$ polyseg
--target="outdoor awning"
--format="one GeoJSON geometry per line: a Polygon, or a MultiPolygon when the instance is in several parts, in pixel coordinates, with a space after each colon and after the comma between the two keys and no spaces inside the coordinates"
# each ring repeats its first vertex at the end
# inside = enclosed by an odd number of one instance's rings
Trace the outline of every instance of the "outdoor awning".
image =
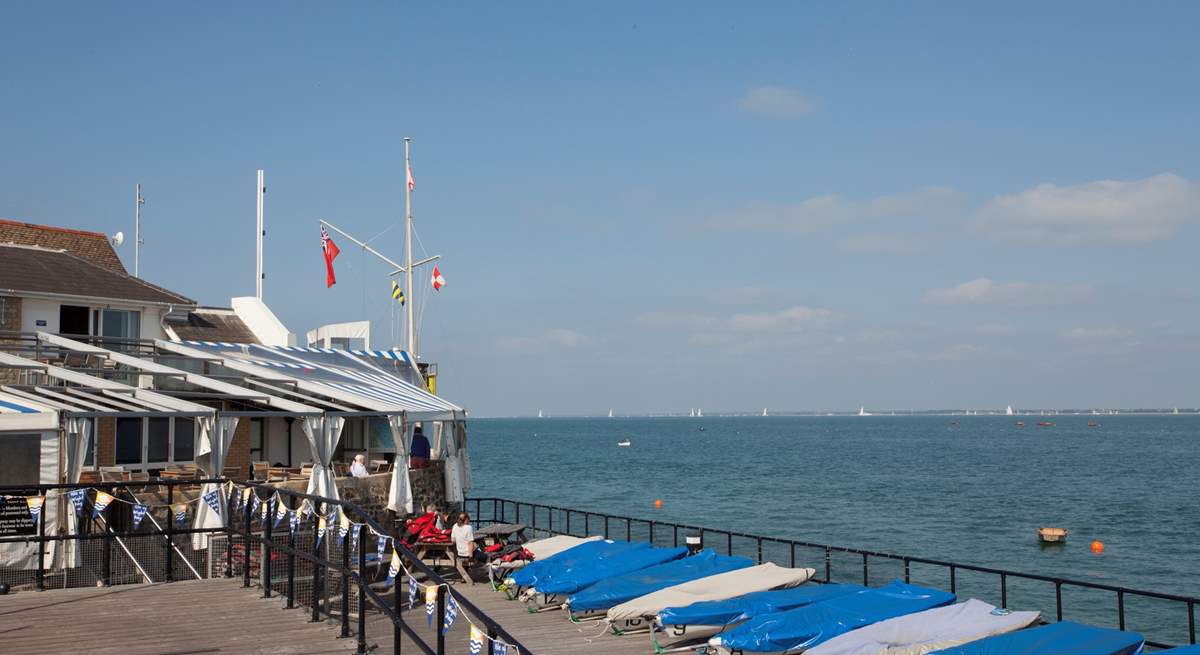
{"type": "Polygon", "coordinates": [[[39,402],[35,402],[21,396],[0,391],[0,430],[13,431],[57,429],[59,425],[58,413],[54,408],[39,402]]]}
{"type": "Polygon", "coordinates": [[[421,376],[410,356],[404,351],[352,350],[191,341],[160,341],[155,342],[156,348],[183,356],[218,362],[225,367],[257,377],[289,381],[306,394],[328,397],[333,401],[384,414],[403,414],[413,421],[462,419],[464,415],[462,408],[432,394],[420,385],[421,376]]]}

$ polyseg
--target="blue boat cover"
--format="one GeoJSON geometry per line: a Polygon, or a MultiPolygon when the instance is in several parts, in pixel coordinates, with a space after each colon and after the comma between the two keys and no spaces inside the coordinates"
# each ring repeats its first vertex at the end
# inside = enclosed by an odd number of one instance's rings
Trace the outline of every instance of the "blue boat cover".
{"type": "Polygon", "coordinates": [[[576,568],[583,563],[598,560],[602,555],[620,553],[635,549],[649,548],[649,544],[643,542],[633,543],[626,541],[599,540],[580,544],[546,559],[535,561],[513,573],[511,578],[515,584],[521,587],[534,587],[541,579],[576,568]]]}
{"type": "Polygon", "coordinates": [[[952,648],[938,651],[933,655],[1134,655],[1142,652],[1144,638],[1140,634],[1107,628],[1096,627],[1065,621],[1034,628],[995,636],[952,648]]]}
{"type": "Polygon", "coordinates": [[[1183,646],[1157,652],[1155,655],[1200,655],[1200,645],[1192,645],[1188,646],[1183,646]]]}
{"type": "Polygon", "coordinates": [[[753,561],[744,557],[719,555],[711,549],[705,549],[695,555],[600,581],[586,589],[569,597],[567,601],[572,611],[606,610],[625,602],[665,588],[713,575],[745,568],[754,565],[753,561]]]}
{"type": "Polygon", "coordinates": [[[538,592],[549,594],[573,594],[602,580],[622,575],[681,558],[688,552],[686,547],[666,548],[651,547],[645,544],[640,548],[628,549],[622,552],[604,554],[597,558],[582,562],[573,568],[547,576],[537,582],[535,587],[538,592]]]}
{"type": "Polygon", "coordinates": [[[721,626],[739,623],[754,616],[793,609],[839,596],[865,591],[866,587],[854,584],[808,584],[794,588],[756,592],[729,599],[697,602],[687,606],[666,608],[657,615],[663,625],[698,625],[721,626]]]}
{"type": "Polygon", "coordinates": [[[948,604],[954,601],[955,596],[949,592],[907,584],[897,580],[884,587],[863,590],[857,593],[839,596],[800,608],[757,616],[735,628],[717,635],[712,641],[732,649],[756,652],[774,652],[810,648],[851,630],[884,620],[948,604]]]}

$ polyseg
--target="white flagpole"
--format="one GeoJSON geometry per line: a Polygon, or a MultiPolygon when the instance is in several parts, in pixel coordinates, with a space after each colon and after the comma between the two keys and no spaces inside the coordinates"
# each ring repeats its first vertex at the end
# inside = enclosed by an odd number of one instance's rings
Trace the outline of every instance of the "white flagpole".
{"type": "Polygon", "coordinates": [[[405,178],[406,208],[406,264],[405,268],[406,282],[406,296],[407,350],[415,361],[417,357],[416,335],[414,319],[414,307],[416,300],[413,283],[413,263],[412,252],[413,230],[413,217],[411,203],[411,189],[409,183],[409,178],[411,174],[410,151],[411,138],[405,136],[405,178]]]}

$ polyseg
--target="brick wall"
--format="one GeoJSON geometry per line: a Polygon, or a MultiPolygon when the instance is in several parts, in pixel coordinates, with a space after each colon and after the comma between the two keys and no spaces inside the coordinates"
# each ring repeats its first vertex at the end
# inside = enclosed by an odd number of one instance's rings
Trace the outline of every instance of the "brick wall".
{"type": "Polygon", "coordinates": [[[116,418],[97,418],[96,423],[96,458],[98,466],[113,466],[115,461],[115,440],[116,418]]]}
{"type": "MultiPolygon", "coordinates": [[[[21,298],[0,296],[0,331],[21,331],[21,298]]],[[[0,369],[0,384],[13,384],[18,382],[19,371],[15,369],[0,369]]],[[[12,340],[3,340],[8,343],[12,340]]]]}
{"type": "Polygon", "coordinates": [[[246,474],[250,461],[250,436],[251,418],[244,417],[239,419],[225,462],[225,467],[236,467],[242,475],[246,474]]]}

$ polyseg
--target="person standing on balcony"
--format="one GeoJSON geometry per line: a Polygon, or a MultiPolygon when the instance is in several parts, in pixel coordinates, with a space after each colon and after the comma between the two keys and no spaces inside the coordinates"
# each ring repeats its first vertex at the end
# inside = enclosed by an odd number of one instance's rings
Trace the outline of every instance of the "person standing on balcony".
{"type": "Polygon", "coordinates": [[[417,425],[414,430],[410,452],[410,468],[415,469],[419,469],[428,467],[431,454],[431,450],[430,443],[423,433],[422,426],[417,425]]]}

